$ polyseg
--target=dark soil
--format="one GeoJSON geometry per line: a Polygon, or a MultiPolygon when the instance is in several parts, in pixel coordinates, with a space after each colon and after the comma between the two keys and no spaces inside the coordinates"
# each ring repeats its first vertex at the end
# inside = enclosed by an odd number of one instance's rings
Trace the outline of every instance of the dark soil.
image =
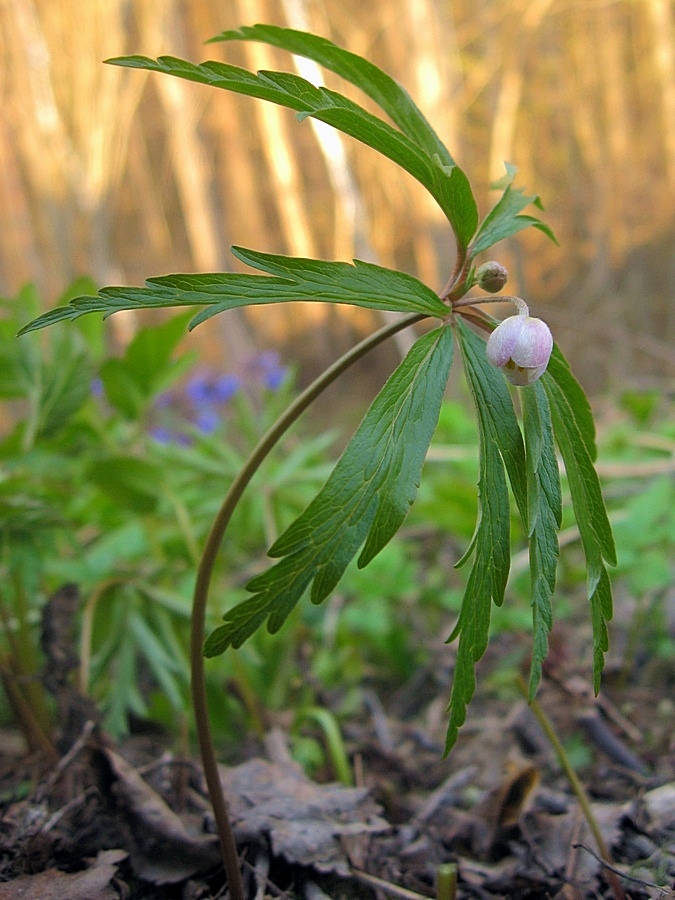
{"type": "MultiPolygon", "coordinates": [[[[505,687],[504,660],[513,656],[515,637],[499,636],[480,665],[479,688],[455,750],[444,760],[445,707],[451,678],[452,648],[393,695],[368,687],[361,716],[343,725],[357,787],[308,779],[289,758],[285,731],[276,725],[261,745],[242,735],[247,752],[238,764],[222,769],[250,898],[426,898],[454,896],[437,888],[438,874],[455,865],[459,898],[675,898],[675,782],[673,668],[663,661],[646,659],[623,666],[609,661],[599,699],[592,696],[586,664],[590,653],[570,624],[556,630],[549,666],[537,699],[569,754],[588,797],[611,861],[607,867],[555,752],[530,707],[505,687]]],[[[94,900],[116,898],[207,898],[228,896],[198,759],[179,758],[168,737],[137,735],[115,747],[98,726],[94,709],[56,682],[62,732],[56,756],[26,752],[17,734],[5,732],[0,745],[1,850],[0,898],[94,900]]]]}

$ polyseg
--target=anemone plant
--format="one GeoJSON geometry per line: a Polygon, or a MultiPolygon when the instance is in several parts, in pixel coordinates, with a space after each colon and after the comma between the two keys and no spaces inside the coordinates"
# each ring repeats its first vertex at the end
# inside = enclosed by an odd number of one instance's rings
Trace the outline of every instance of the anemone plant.
{"type": "Polygon", "coordinates": [[[482,222],[468,178],[405,90],[374,64],[315,35],[265,24],[222,33],[213,41],[258,40],[312,60],[359,87],[387,115],[385,120],[342,95],[289,72],[254,72],[213,60],[197,64],[172,57],[129,56],[108,60],[113,65],[152,71],[259,98],[295,110],[299,122],[313,116],[382,153],[425,187],[445,214],[457,248],[451,273],[440,295],[411,275],[357,260],[349,263],[280,256],[234,246],[233,255],[260,274],[183,274],[149,278],[144,287],[108,287],[48,312],[24,327],[24,333],[94,312],[163,307],[197,307],[191,328],[236,307],[293,301],[335,303],[405,314],[352,349],[305,390],[263,437],[231,485],[211,529],[197,573],[192,616],[192,691],[203,762],[219,832],[231,897],[244,898],[236,845],[218,776],[205,696],[204,659],[240,646],[262,625],[275,633],[307,590],[312,603],[319,604],[329,595],[356,554],[358,567],[366,566],[397,532],[415,498],[425,457],[436,425],[456,346],[459,350],[476,412],[479,432],[478,517],[473,537],[458,565],[471,564],[461,611],[449,641],[459,639],[449,709],[446,754],[453,746],[475,688],[475,665],[486,650],[492,604],[503,604],[510,565],[510,504],[513,499],[529,540],[533,642],[529,697],[535,696],[547,650],[557,569],[561,500],[556,444],[564,461],[587,566],[587,590],[594,636],[594,687],[598,691],[612,608],[611,589],[605,563],[615,564],[614,544],[595,468],[595,430],[588,401],[543,321],[530,317],[524,299],[491,295],[506,285],[507,271],[493,259],[477,267],[477,258],[498,242],[532,225],[555,241],[550,229],[535,215],[523,212],[529,205],[541,209],[540,199],[514,187],[515,168],[507,165],[498,201],[482,222]],[[224,612],[222,625],[205,637],[205,609],[212,570],[233,510],[260,463],[300,414],[355,361],[392,335],[424,319],[436,320],[433,328],[420,336],[376,397],[324,486],[303,512],[268,550],[274,564],[248,582],[250,597],[224,612]],[[517,313],[500,324],[482,308],[486,302],[514,303],[517,313]],[[522,421],[517,417],[512,385],[517,385],[522,421]]]}

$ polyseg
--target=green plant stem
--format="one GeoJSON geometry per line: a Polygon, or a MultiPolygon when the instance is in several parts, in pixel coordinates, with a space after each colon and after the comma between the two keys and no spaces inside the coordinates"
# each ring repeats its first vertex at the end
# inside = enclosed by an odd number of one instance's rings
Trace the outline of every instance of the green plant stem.
{"type": "Polygon", "coordinates": [[[321,728],[335,774],[339,781],[347,787],[353,786],[353,778],[343,738],[337,721],[333,713],[327,709],[320,707],[311,707],[300,714],[300,723],[304,720],[312,720],[321,728]]]}
{"type": "Polygon", "coordinates": [[[48,763],[55,766],[59,760],[59,755],[49,735],[45,730],[35,714],[30,698],[26,697],[16,682],[18,673],[15,665],[8,664],[3,658],[0,662],[0,677],[11,708],[26,740],[27,745],[31,750],[42,751],[48,763]]]}
{"type": "Polygon", "coordinates": [[[602,859],[607,865],[605,869],[607,879],[610,884],[616,900],[624,900],[625,895],[616,874],[611,867],[612,859],[593,812],[589,798],[574,769],[562,743],[559,738],[552,723],[543,710],[538,701],[534,699],[530,700],[528,688],[521,676],[516,676],[516,683],[519,691],[528,702],[531,709],[545,733],[554,750],[563,769],[598,848],[599,853],[602,859]]]}
{"type": "MultiPolygon", "coordinates": [[[[14,597],[11,613],[0,591],[0,619],[10,651],[2,660],[3,678],[7,675],[11,678],[6,684],[6,690],[20,725],[25,722],[25,733],[30,737],[29,746],[44,749],[51,742],[52,718],[47,705],[44,686],[39,679],[40,666],[36,656],[36,646],[32,636],[27,597],[22,578],[17,572],[11,576],[11,587],[14,597]],[[38,744],[33,743],[33,737],[38,737],[38,744]]],[[[57,752],[52,745],[52,756],[57,752]]]]}
{"type": "Polygon", "coordinates": [[[218,771],[218,766],[209,719],[203,651],[206,611],[210,581],[224,534],[234,510],[244,490],[266,457],[288,429],[322,392],[355,362],[381,343],[405,328],[426,318],[415,313],[388,325],[368,337],[341,357],[299,395],[259,441],[230,487],[211,527],[198,568],[193,598],[191,622],[191,677],[193,706],[204,774],[213,808],[231,900],[245,900],[236,843],[218,771]]]}
{"type": "Polygon", "coordinates": [[[82,615],[80,634],[80,656],[78,688],[83,697],[89,694],[89,677],[91,665],[93,624],[96,608],[100,599],[107,590],[116,585],[124,584],[126,579],[116,577],[107,579],[98,585],[86,601],[82,615]]]}
{"type": "Polygon", "coordinates": [[[457,866],[453,863],[439,865],[437,872],[436,900],[455,900],[457,888],[457,866]]]}

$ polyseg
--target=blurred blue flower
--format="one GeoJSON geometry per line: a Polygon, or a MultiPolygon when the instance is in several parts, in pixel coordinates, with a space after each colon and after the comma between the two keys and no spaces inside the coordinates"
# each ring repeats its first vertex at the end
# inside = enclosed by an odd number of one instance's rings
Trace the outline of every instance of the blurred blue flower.
{"type": "Polygon", "coordinates": [[[211,380],[206,374],[201,374],[195,376],[188,381],[185,387],[185,396],[197,406],[213,403],[211,380]]]}
{"type": "Polygon", "coordinates": [[[218,403],[226,403],[236,394],[240,387],[241,383],[238,376],[231,374],[224,374],[217,377],[213,384],[213,393],[218,403]]]}
{"type": "Polygon", "coordinates": [[[188,446],[191,442],[188,436],[179,432],[173,430],[164,426],[159,425],[150,428],[148,433],[157,443],[165,444],[173,443],[188,446]]]}
{"type": "Polygon", "coordinates": [[[94,397],[103,397],[104,389],[102,379],[99,377],[95,377],[97,378],[92,379],[90,386],[91,392],[94,397]]]}
{"type": "Polygon", "coordinates": [[[185,387],[185,393],[188,399],[198,407],[207,406],[217,406],[230,400],[240,387],[240,379],[234,374],[224,374],[215,376],[209,372],[192,377],[185,387]]]}
{"type": "Polygon", "coordinates": [[[195,425],[199,431],[206,435],[213,434],[217,429],[220,423],[220,417],[215,409],[208,406],[204,406],[196,412],[195,425]]]}
{"type": "Polygon", "coordinates": [[[287,373],[287,368],[282,365],[277,351],[264,351],[255,357],[251,363],[251,368],[265,387],[270,390],[275,391],[279,389],[285,380],[287,373]]]}
{"type": "Polygon", "coordinates": [[[280,361],[279,356],[275,351],[265,351],[252,358],[238,374],[230,372],[221,373],[205,368],[192,375],[183,387],[165,392],[157,397],[154,407],[158,419],[149,432],[156,440],[164,443],[185,441],[186,437],[181,431],[181,423],[189,423],[205,436],[214,434],[228,414],[224,407],[246,384],[254,395],[260,394],[260,387],[276,392],[287,378],[288,370],[280,361]]]}

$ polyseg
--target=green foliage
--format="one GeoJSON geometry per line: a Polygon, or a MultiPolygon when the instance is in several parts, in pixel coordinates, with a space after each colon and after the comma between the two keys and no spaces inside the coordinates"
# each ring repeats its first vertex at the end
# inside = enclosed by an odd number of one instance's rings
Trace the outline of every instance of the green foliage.
{"type": "MultiPolygon", "coordinates": [[[[120,310],[156,307],[207,306],[191,321],[191,328],[218,313],[242,306],[298,301],[342,303],[382,310],[444,316],[448,309],[431,290],[412,276],[360,261],[353,264],[284,257],[233,247],[234,255],[253,267],[277,277],[229,273],[202,275],[172,275],[149,279],[145,288],[112,287],[102,289],[97,296],[84,296],[73,299],[68,306],[49,311],[24,328],[22,334],[64,320],[71,320],[93,311],[101,311],[108,315],[120,310]]],[[[133,387],[152,370],[148,362],[142,372],[137,365],[142,362],[142,353],[133,352],[121,374],[132,376],[133,387]]],[[[174,333],[167,322],[167,347],[172,350],[174,333]]],[[[176,323],[182,332],[184,319],[176,323]]]]}
{"type": "MultiPolygon", "coordinates": [[[[16,675],[38,681],[40,617],[47,596],[65,582],[76,583],[82,595],[79,680],[101,704],[109,731],[117,735],[127,730],[129,714],[148,716],[161,693],[170,711],[169,722],[184,714],[189,699],[188,666],[190,604],[196,561],[217,506],[213,483],[226,485],[242,465],[250,448],[289,400],[292,378],[268,388],[254,371],[218,412],[220,420],[211,434],[185,419],[184,412],[197,406],[184,393],[195,357],[177,350],[187,319],[179,317],[141,328],[120,357],[105,353],[100,321],[16,339],[16,331],[29,303],[37,314],[40,305],[31,287],[12,300],[0,301],[0,371],[7,376],[0,385],[0,395],[7,405],[6,432],[0,441],[0,611],[3,628],[0,657],[16,675]]],[[[271,534],[283,528],[302,510],[329,471],[326,436],[284,443],[267,465],[265,489],[252,493],[241,505],[227,566],[218,574],[226,590],[253,554],[261,554],[271,534]]],[[[30,701],[48,710],[45,696],[30,701]]],[[[76,291],[93,288],[80,282],[76,291]]]]}
{"type": "Polygon", "coordinates": [[[552,368],[543,376],[542,383],[549,400],[555,436],[564,461],[576,517],[586,558],[587,576],[587,593],[591,611],[594,643],[594,688],[599,690],[601,672],[604,664],[604,654],[608,647],[607,621],[612,618],[612,601],[611,588],[605,564],[616,565],[616,554],[612,532],[607,516],[599,480],[593,464],[595,449],[590,427],[592,420],[588,412],[588,404],[580,388],[576,391],[569,386],[575,382],[561,355],[552,368]]]}
{"type": "Polygon", "coordinates": [[[377,397],[323,489],[301,515],[270,549],[269,555],[283,559],[267,572],[252,579],[247,587],[255,596],[225,613],[225,623],[207,639],[205,653],[210,656],[218,655],[230,646],[239,647],[269,616],[268,629],[273,632],[278,630],[309,584],[313,581],[311,599],[318,604],[333,590],[359,547],[365,541],[358,565],[364,567],[396,533],[414,500],[424,460],[436,423],[452,360],[452,336],[448,328],[440,328],[420,339],[377,397]]]}
{"type": "MultiPolygon", "coordinates": [[[[318,604],[333,591],[361,546],[358,566],[366,566],[397,533],[416,495],[426,454],[439,417],[456,340],[459,344],[478,425],[478,499],[476,528],[460,563],[472,559],[459,616],[450,639],[460,638],[451,697],[446,752],[454,743],[476,685],[474,667],[487,647],[492,605],[502,606],[511,566],[511,525],[514,520],[528,541],[534,640],[530,693],[536,690],[547,648],[558,559],[557,531],[561,520],[561,493],[554,438],[562,455],[586,560],[588,593],[594,637],[594,682],[597,691],[612,610],[610,585],[605,565],[616,562],[612,535],[595,468],[595,429],[588,402],[557,348],[541,382],[522,391],[522,427],[505,377],[486,360],[484,338],[496,322],[475,307],[481,298],[462,298],[473,285],[476,255],[531,225],[553,239],[551,230],[535,216],[522,213],[529,204],[541,208],[540,198],[513,187],[516,168],[508,165],[497,202],[481,224],[470,182],[407,93],[376,66],[313,35],[268,25],[223,32],[215,40],[257,40],[306,56],[360,87],[384,112],[390,123],[334,90],[316,86],[289,72],[253,72],[220,62],[193,63],[173,57],[130,56],[108,60],[114,65],[151,71],[229,90],[295,110],[299,122],[310,115],[357,139],[394,162],[426,188],[442,210],[456,239],[456,260],[448,288],[441,298],[413,277],[359,261],[353,264],[289,258],[234,247],[235,256],[264,275],[239,274],[173,275],[148,279],[144,288],[116,287],[82,295],[24,325],[23,334],[88,313],[172,306],[202,307],[190,322],[192,326],[234,307],[301,300],[340,303],[440,319],[440,326],[420,338],[380,392],[324,486],[270,547],[269,555],[280,560],[248,581],[249,597],[225,611],[223,623],[206,640],[205,653],[210,656],[241,645],[266,621],[269,632],[277,632],[311,584],[311,600],[318,604]]],[[[171,484],[173,477],[152,458],[115,448],[97,456],[82,470],[89,487],[106,493],[115,506],[130,509],[140,518],[159,517],[171,503],[189,533],[197,499],[187,504],[171,484]]],[[[183,323],[163,325],[164,333],[138,336],[121,360],[107,362],[100,371],[109,401],[123,417],[139,421],[153,392],[181,371],[170,359],[183,323]]],[[[132,616],[131,633],[148,646],[154,641],[132,616]]],[[[204,588],[200,586],[194,600],[205,606],[204,588]]],[[[148,533],[156,543],[162,531],[148,533]]],[[[155,661],[164,657],[154,646],[155,661]]]]}
{"type": "Polygon", "coordinates": [[[562,522],[562,505],[561,488],[547,396],[542,385],[539,381],[522,391],[523,419],[527,465],[528,528],[533,622],[533,651],[529,690],[530,700],[534,696],[541,678],[542,666],[548,652],[548,636],[553,624],[552,600],[555,589],[559,550],[557,534],[562,522]]]}
{"type": "Polygon", "coordinates": [[[176,316],[159,325],[140,329],[128,345],[122,357],[107,358],[98,372],[110,404],[130,419],[139,418],[144,414],[149,404],[161,390],[169,387],[195,359],[186,354],[181,359],[173,360],[174,352],[184,333],[188,317],[176,316]]]}
{"type": "Polygon", "coordinates": [[[447,149],[403,87],[376,66],[357,55],[337,46],[327,39],[313,34],[266,24],[260,24],[223,32],[209,41],[250,40],[260,41],[312,60],[357,86],[383,109],[400,130],[426,151],[431,158],[437,154],[444,164],[453,166],[454,162],[447,149]]]}
{"type": "Polygon", "coordinates": [[[517,173],[517,168],[507,163],[505,176],[492,186],[496,189],[501,189],[503,194],[482,223],[471,243],[471,253],[475,255],[489,248],[504,238],[512,235],[523,229],[532,226],[536,227],[556,242],[554,234],[548,226],[535,217],[521,214],[523,209],[532,204],[543,209],[539,196],[526,196],[522,189],[513,189],[512,185],[517,173]]]}

